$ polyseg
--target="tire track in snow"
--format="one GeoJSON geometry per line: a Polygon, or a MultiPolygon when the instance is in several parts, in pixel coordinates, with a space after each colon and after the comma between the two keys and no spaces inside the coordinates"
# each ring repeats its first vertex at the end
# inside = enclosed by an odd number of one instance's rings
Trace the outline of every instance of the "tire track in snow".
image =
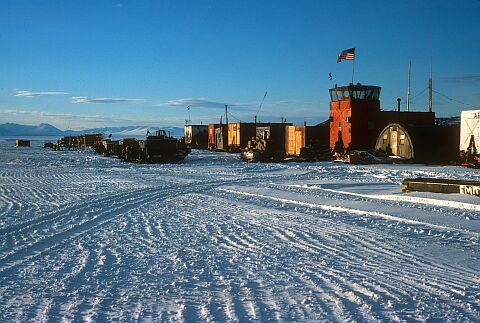
{"type": "MultiPolygon", "coordinates": [[[[257,307],[262,308],[266,308],[267,306],[265,305],[253,305],[257,303],[261,304],[261,300],[259,299],[254,299],[256,300],[252,303],[244,304],[243,302],[238,306],[236,307],[237,311],[241,310],[243,314],[245,311],[251,318],[255,314],[256,317],[258,310],[252,310],[252,308],[254,309],[257,307]],[[245,308],[242,311],[241,308],[245,308]]],[[[294,318],[299,319],[305,316],[305,312],[304,314],[302,310],[292,317],[290,318],[294,318]]],[[[299,304],[301,300],[299,301],[294,301],[293,303],[298,305],[295,305],[296,308],[302,308],[301,304],[299,304]]],[[[261,309],[259,313],[264,313],[261,309]]],[[[212,201],[208,201],[210,202],[209,205],[212,201]]],[[[247,272],[249,272],[248,269],[247,272]]],[[[197,206],[198,208],[198,203],[197,206]]]]}
{"type": "MultiPolygon", "coordinates": [[[[447,266],[449,267],[442,267],[442,271],[443,270],[446,272],[455,267],[447,266]]],[[[433,268],[429,267],[432,266],[431,263],[428,267],[430,271],[433,268]]],[[[362,237],[361,236],[359,241],[362,241],[360,240],[364,238],[363,237],[362,237]]],[[[410,256],[409,254],[407,259],[411,257],[411,254],[410,256]]],[[[374,248],[374,250],[378,250],[378,248],[374,248]]],[[[366,249],[369,250],[369,248],[366,249]]],[[[419,256],[416,257],[419,258],[419,256]]],[[[449,276],[448,274],[447,276],[449,276]]]]}
{"type": "MultiPolygon", "coordinates": [[[[420,288],[425,292],[435,292],[440,295],[440,294],[448,292],[449,291],[444,289],[442,290],[439,289],[441,286],[438,285],[434,283],[435,284],[430,284],[424,279],[416,279],[414,282],[413,286],[421,286],[426,284],[431,286],[426,288],[420,288]]],[[[473,312],[467,308],[466,308],[459,303],[458,306],[459,306],[461,311],[465,311],[471,315],[474,315],[470,317],[475,318],[478,313],[474,311],[473,312]]],[[[473,284],[478,283],[478,278],[472,281],[473,284]]],[[[448,276],[452,274],[451,273],[447,273],[446,272],[445,277],[450,277],[448,276]]],[[[415,270],[416,263],[412,268],[412,270],[415,270]]],[[[253,208],[251,204],[249,204],[249,208],[253,208]]],[[[465,277],[463,280],[464,284],[463,284],[465,287],[465,277]]],[[[406,287],[408,287],[413,284],[407,284],[406,287]]],[[[395,267],[392,267],[392,270],[395,270],[395,267]]],[[[386,279],[392,279],[387,276],[386,279]]]]}

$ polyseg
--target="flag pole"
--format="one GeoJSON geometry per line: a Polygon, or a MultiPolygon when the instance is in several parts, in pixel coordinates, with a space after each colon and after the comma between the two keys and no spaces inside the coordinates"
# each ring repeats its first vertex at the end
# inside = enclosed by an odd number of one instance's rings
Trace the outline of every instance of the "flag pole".
{"type": "MultiPolygon", "coordinates": [[[[355,66],[355,56],[353,57],[352,68],[352,84],[354,84],[354,80],[355,66]]],[[[355,48],[354,49],[355,51],[355,48]]]]}
{"type": "Polygon", "coordinates": [[[355,64],[355,59],[354,57],[352,64],[352,85],[354,82],[354,76],[355,68],[354,70],[355,64]]]}

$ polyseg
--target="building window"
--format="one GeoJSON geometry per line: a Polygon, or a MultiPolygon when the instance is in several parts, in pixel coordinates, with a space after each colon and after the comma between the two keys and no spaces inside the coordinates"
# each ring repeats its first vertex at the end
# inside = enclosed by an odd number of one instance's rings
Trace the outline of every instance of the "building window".
{"type": "Polygon", "coordinates": [[[402,145],[406,144],[405,143],[405,135],[403,134],[401,135],[400,136],[400,140],[399,144],[402,145]]]}
{"type": "Polygon", "coordinates": [[[348,132],[351,133],[351,128],[348,128],[348,132]]]}
{"type": "Polygon", "coordinates": [[[330,116],[330,122],[333,122],[334,121],[334,117],[332,116],[330,116]]]}
{"type": "Polygon", "coordinates": [[[347,118],[346,116],[346,121],[347,123],[351,123],[351,118],[349,115],[347,118]]]}
{"type": "Polygon", "coordinates": [[[342,126],[342,122],[339,122],[338,127],[341,128],[342,126]]]}
{"type": "Polygon", "coordinates": [[[385,134],[383,136],[383,144],[387,144],[388,140],[388,136],[389,135],[385,134]]]}

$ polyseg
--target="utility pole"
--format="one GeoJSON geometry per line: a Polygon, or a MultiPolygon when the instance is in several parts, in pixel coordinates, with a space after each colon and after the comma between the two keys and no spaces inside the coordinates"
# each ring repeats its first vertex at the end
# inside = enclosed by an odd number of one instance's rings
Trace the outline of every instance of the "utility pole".
{"type": "Polygon", "coordinates": [[[410,99],[411,91],[410,93],[411,83],[411,62],[410,60],[408,67],[408,82],[407,99],[407,103],[406,108],[407,112],[410,112],[410,99]]]}
{"type": "Polygon", "coordinates": [[[229,106],[225,105],[225,117],[227,118],[225,118],[227,126],[228,126],[228,107],[229,106]]]}

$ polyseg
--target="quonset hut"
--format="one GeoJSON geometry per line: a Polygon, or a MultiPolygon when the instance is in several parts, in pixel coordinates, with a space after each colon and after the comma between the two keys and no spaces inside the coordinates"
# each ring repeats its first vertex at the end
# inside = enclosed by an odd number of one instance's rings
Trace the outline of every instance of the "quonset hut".
{"type": "Polygon", "coordinates": [[[431,111],[419,112],[401,111],[399,98],[397,111],[382,111],[380,107],[380,87],[350,83],[349,85],[330,89],[330,151],[357,150],[367,150],[381,152],[388,155],[393,155],[407,159],[414,159],[421,162],[444,162],[452,157],[447,154],[442,155],[441,148],[447,143],[438,139],[448,137],[448,129],[435,126],[435,113],[431,111]]]}

